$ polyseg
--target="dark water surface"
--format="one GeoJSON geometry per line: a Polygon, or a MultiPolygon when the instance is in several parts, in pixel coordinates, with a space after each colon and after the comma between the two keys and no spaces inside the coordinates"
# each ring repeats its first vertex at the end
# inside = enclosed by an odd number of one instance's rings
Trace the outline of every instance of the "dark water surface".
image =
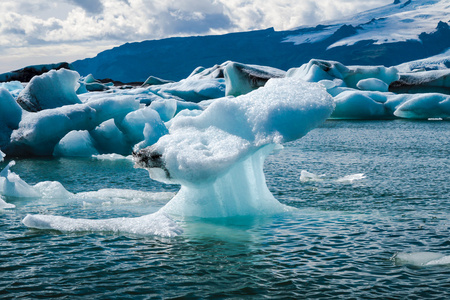
{"type": "MultiPolygon", "coordinates": [[[[292,299],[450,299],[450,264],[446,263],[425,266],[415,263],[399,263],[394,257],[399,253],[435,253],[445,256],[450,255],[450,122],[430,121],[423,122],[397,120],[363,122],[329,121],[300,140],[285,145],[285,149],[267,158],[265,170],[268,185],[275,197],[285,204],[298,208],[295,212],[279,216],[209,220],[190,219],[181,222],[185,233],[175,238],[147,237],[106,233],[65,233],[27,228],[21,222],[28,212],[86,218],[134,217],[154,212],[168,199],[131,201],[78,201],[63,199],[4,199],[17,208],[0,210],[0,298],[127,299],[267,298],[292,299]],[[320,176],[317,180],[299,181],[302,169],[320,176]],[[352,177],[360,180],[341,182],[344,176],[362,173],[364,178],[352,177]]],[[[178,186],[165,185],[149,180],[146,170],[134,169],[129,161],[101,161],[89,159],[22,159],[11,169],[30,184],[46,181],[59,181],[72,193],[95,191],[105,188],[129,189],[153,192],[177,192],[178,186]]]]}

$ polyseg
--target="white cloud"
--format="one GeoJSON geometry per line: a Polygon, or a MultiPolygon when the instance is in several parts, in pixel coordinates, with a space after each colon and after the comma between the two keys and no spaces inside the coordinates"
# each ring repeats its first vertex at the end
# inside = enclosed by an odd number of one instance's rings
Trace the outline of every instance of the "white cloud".
{"type": "Polygon", "coordinates": [[[277,30],[291,29],[303,25],[315,25],[321,22],[378,6],[388,4],[394,0],[324,0],[320,1],[304,0],[189,0],[182,1],[170,0],[70,0],[51,2],[44,0],[2,0],[0,6],[0,72],[10,70],[12,62],[17,64],[16,68],[23,66],[19,60],[15,61],[10,60],[19,49],[30,49],[30,54],[45,61],[44,56],[40,57],[36,52],[45,54],[52,45],[57,49],[61,49],[61,45],[65,45],[67,61],[89,56],[80,56],[79,44],[89,45],[86,53],[100,45],[119,45],[127,41],[135,41],[176,36],[233,32],[273,27],[277,30]]]}

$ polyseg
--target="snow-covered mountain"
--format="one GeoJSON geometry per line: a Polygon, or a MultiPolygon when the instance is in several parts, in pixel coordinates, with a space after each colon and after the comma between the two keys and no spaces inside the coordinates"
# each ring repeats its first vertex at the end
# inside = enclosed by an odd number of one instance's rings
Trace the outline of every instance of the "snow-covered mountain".
{"type": "Polygon", "coordinates": [[[151,75],[165,79],[178,80],[186,77],[198,66],[209,67],[229,60],[252,64],[264,65],[286,70],[292,67],[297,67],[313,58],[339,61],[348,65],[381,65],[390,66],[439,54],[450,47],[450,0],[413,0],[403,1],[395,0],[392,4],[351,16],[347,19],[330,22],[313,27],[302,27],[287,31],[277,31],[270,29],[213,36],[199,36],[153,40],[126,44],[100,53],[95,57],[76,61],[71,64],[82,75],[92,74],[97,78],[111,78],[122,82],[143,81],[151,75]]]}

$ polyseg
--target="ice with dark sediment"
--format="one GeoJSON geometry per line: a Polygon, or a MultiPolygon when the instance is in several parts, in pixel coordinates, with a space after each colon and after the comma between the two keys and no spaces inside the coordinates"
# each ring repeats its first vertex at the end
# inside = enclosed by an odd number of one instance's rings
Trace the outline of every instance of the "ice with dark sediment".
{"type": "Polygon", "coordinates": [[[265,86],[244,95],[234,98],[224,98],[215,101],[199,114],[194,116],[180,116],[173,119],[169,128],[169,134],[161,137],[157,143],[135,154],[136,165],[148,169],[152,178],[160,181],[181,184],[181,191],[161,210],[170,214],[185,216],[210,217],[222,217],[276,213],[288,209],[274,198],[266,186],[264,174],[262,169],[264,160],[271,152],[276,144],[280,144],[300,138],[328,118],[334,107],[333,100],[320,85],[292,79],[270,79],[265,86]]]}

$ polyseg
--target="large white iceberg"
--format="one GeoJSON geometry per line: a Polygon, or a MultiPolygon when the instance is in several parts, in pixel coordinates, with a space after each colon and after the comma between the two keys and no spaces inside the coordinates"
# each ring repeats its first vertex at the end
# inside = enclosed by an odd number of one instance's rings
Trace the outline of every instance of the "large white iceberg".
{"type": "Polygon", "coordinates": [[[206,109],[197,116],[177,116],[172,120],[168,134],[161,137],[157,143],[135,154],[136,166],[148,169],[151,177],[164,182],[178,183],[182,185],[180,192],[161,210],[167,213],[185,216],[214,217],[276,213],[287,209],[272,196],[266,185],[263,170],[264,159],[273,149],[275,145],[298,139],[317,126],[329,117],[334,108],[333,100],[321,85],[302,81],[297,79],[270,79],[265,86],[248,94],[234,98],[223,98],[215,101],[206,109]]]}

